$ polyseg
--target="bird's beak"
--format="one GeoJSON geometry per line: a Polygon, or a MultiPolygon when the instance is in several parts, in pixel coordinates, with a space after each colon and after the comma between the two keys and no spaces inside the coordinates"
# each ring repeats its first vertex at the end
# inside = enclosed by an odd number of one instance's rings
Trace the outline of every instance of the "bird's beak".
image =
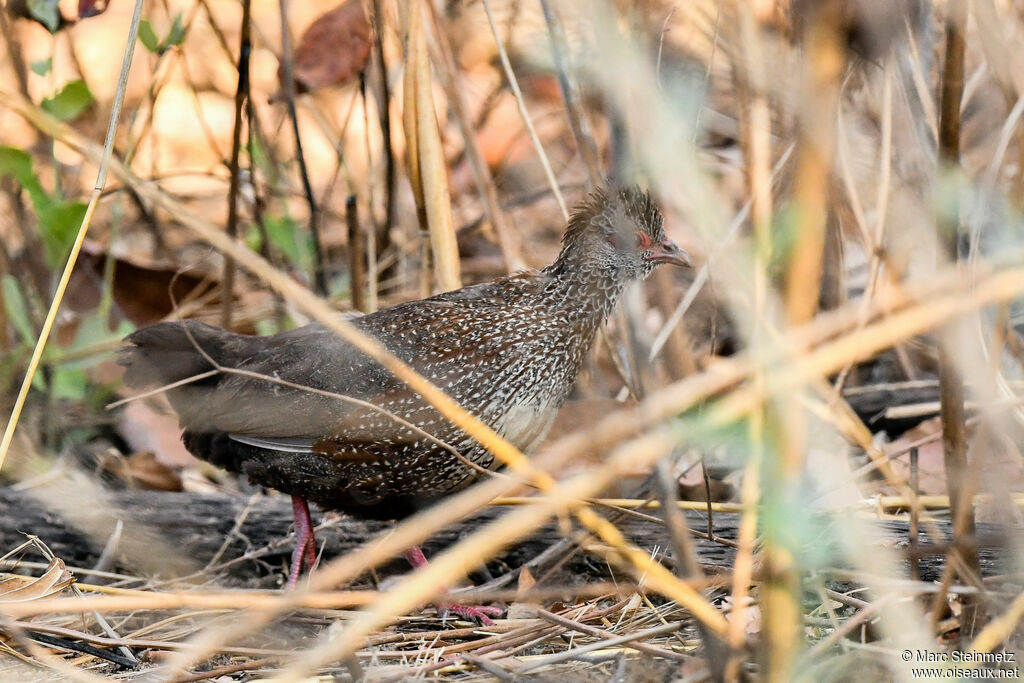
{"type": "Polygon", "coordinates": [[[688,252],[679,248],[673,240],[666,239],[651,248],[650,253],[646,258],[649,261],[657,263],[666,263],[677,266],[692,269],[693,265],[692,259],[688,252]]]}

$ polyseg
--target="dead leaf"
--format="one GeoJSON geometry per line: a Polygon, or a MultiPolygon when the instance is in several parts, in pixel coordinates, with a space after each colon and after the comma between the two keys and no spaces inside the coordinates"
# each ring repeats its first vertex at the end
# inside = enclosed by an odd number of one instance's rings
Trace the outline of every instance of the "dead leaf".
{"type": "MultiPolygon", "coordinates": [[[[196,269],[184,272],[136,254],[121,253],[115,256],[113,295],[116,304],[114,322],[119,322],[122,316],[136,325],[141,326],[153,324],[163,319],[174,310],[174,302],[184,303],[196,298],[208,296],[217,285],[218,273],[207,274],[196,269]]],[[[64,306],[66,310],[87,314],[97,309],[102,295],[103,277],[107,256],[105,248],[90,240],[86,240],[81,255],[73,273],[64,306]]]]}
{"type": "Polygon", "coordinates": [[[105,12],[109,5],[108,0],[79,0],[78,5],[78,18],[83,19],[99,15],[105,12]]]}
{"type": "MultiPolygon", "coordinates": [[[[752,599],[748,596],[745,601],[746,608],[743,612],[745,623],[745,633],[749,635],[756,635],[761,631],[762,617],[759,605],[755,604],[752,599]]],[[[733,609],[729,609],[725,614],[726,621],[732,622],[737,614],[737,610],[733,609]]],[[[731,598],[726,598],[722,605],[730,605],[732,602],[731,598]]]]}
{"type": "Polygon", "coordinates": [[[135,453],[149,451],[154,454],[157,462],[168,468],[175,469],[197,465],[198,461],[185,448],[181,441],[181,428],[176,417],[167,405],[164,398],[156,406],[150,405],[149,400],[144,401],[138,400],[128,403],[121,414],[119,425],[119,433],[135,453]],[[161,403],[166,407],[161,411],[161,403]]]}
{"type": "Polygon", "coordinates": [[[537,602],[526,599],[525,596],[536,583],[536,581],[527,567],[523,565],[518,578],[517,595],[515,601],[508,607],[507,614],[507,618],[512,619],[523,619],[536,618],[536,608],[540,605],[537,602]]]}
{"type": "MultiPolygon", "coordinates": [[[[317,18],[305,31],[294,54],[292,62],[292,74],[298,92],[307,92],[323,87],[345,83],[355,77],[364,69],[370,53],[371,43],[371,27],[361,0],[349,0],[317,18]]],[[[283,67],[278,67],[279,82],[284,78],[283,67]]],[[[272,99],[276,101],[281,98],[278,93],[272,99]]]]}
{"type": "Polygon", "coordinates": [[[71,572],[67,570],[64,562],[58,558],[53,558],[42,576],[32,577],[10,574],[4,575],[0,580],[0,602],[23,602],[46,598],[61,592],[72,584],[75,579],[71,572]]]}
{"type": "Polygon", "coordinates": [[[159,461],[154,453],[150,451],[142,451],[126,457],[113,457],[105,458],[101,465],[101,470],[113,475],[132,488],[151,490],[178,492],[182,490],[182,480],[176,471],[168,467],[159,461]]]}
{"type": "MultiPolygon", "coordinates": [[[[919,480],[918,493],[926,495],[938,495],[947,493],[942,443],[940,437],[918,446],[918,476],[919,480]]],[[[883,446],[883,452],[888,453],[904,451],[908,445],[930,436],[938,436],[941,431],[941,419],[937,417],[925,421],[905,433],[898,439],[883,446]]],[[[892,461],[892,468],[897,474],[910,480],[910,455],[904,455],[892,461]]]]}

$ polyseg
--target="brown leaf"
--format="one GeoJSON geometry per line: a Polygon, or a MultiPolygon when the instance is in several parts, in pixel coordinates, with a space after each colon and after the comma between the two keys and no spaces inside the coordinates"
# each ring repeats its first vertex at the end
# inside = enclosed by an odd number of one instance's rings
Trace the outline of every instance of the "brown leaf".
{"type": "Polygon", "coordinates": [[[536,618],[536,607],[540,604],[535,601],[526,599],[526,595],[536,582],[528,568],[524,565],[520,571],[517,588],[517,596],[515,602],[508,607],[506,616],[510,619],[521,619],[536,618]]]}
{"type": "MultiPolygon", "coordinates": [[[[918,473],[919,481],[918,492],[927,495],[945,494],[947,490],[941,437],[918,446],[918,473]]],[[[904,451],[908,445],[930,436],[937,436],[941,431],[941,420],[937,417],[925,421],[905,433],[898,439],[884,446],[883,452],[888,453],[904,451]]],[[[895,473],[910,480],[910,456],[904,455],[890,462],[895,473]]]]}
{"type": "Polygon", "coordinates": [[[536,581],[533,577],[532,574],[527,566],[523,566],[520,571],[517,588],[517,598],[522,599],[528,591],[532,589],[536,585],[536,581]]]}
{"type": "Polygon", "coordinates": [[[100,468],[123,480],[129,486],[142,489],[178,492],[182,490],[182,482],[178,473],[160,462],[152,451],[143,451],[124,458],[117,457],[105,459],[100,468]]]}
{"type": "MultiPolygon", "coordinates": [[[[371,27],[361,0],[349,0],[317,18],[304,33],[293,57],[292,73],[298,92],[308,92],[322,87],[344,83],[352,79],[364,69],[370,52],[371,42],[371,27]]],[[[284,79],[283,67],[278,68],[279,81],[284,79]]]]}
{"type": "MultiPolygon", "coordinates": [[[[116,257],[113,284],[113,296],[116,304],[114,322],[120,321],[122,315],[134,324],[140,326],[153,324],[161,320],[174,310],[174,301],[182,302],[208,294],[217,284],[218,274],[209,274],[193,269],[185,272],[137,254],[120,253],[116,257]]],[[[74,272],[63,308],[80,313],[91,313],[98,305],[102,296],[103,277],[107,256],[106,249],[95,242],[86,240],[74,272]]]]}
{"type": "Polygon", "coordinates": [[[150,405],[148,401],[132,401],[125,406],[119,424],[119,432],[134,452],[149,451],[153,453],[157,462],[168,468],[177,469],[198,465],[197,461],[185,448],[181,440],[181,430],[176,417],[171,411],[165,400],[160,400],[155,407],[150,405]]]}
{"type": "Polygon", "coordinates": [[[74,582],[74,576],[67,570],[63,561],[58,558],[53,558],[42,576],[33,578],[19,575],[6,575],[0,578],[0,602],[22,602],[46,598],[62,591],[74,582]]]}
{"type": "Polygon", "coordinates": [[[79,19],[89,18],[104,13],[107,9],[109,5],[108,0],[79,0],[78,5],[78,15],[79,19]]]}

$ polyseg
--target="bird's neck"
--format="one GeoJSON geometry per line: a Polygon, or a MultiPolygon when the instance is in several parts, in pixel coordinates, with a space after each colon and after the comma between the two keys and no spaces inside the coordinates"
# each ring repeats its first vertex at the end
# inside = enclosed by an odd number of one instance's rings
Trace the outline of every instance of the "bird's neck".
{"type": "Polygon", "coordinates": [[[544,290],[544,296],[550,301],[549,305],[564,312],[574,325],[582,326],[590,337],[600,327],[614,309],[625,287],[626,279],[618,273],[612,272],[595,264],[564,264],[560,259],[544,270],[547,280],[544,290]]]}

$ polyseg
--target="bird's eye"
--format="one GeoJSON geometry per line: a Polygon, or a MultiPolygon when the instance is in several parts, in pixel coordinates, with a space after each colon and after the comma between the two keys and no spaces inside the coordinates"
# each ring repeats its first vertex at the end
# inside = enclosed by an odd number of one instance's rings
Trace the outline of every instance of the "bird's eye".
{"type": "Polygon", "coordinates": [[[641,250],[646,250],[650,248],[653,243],[651,238],[646,232],[642,231],[637,231],[638,247],[641,250]]]}

